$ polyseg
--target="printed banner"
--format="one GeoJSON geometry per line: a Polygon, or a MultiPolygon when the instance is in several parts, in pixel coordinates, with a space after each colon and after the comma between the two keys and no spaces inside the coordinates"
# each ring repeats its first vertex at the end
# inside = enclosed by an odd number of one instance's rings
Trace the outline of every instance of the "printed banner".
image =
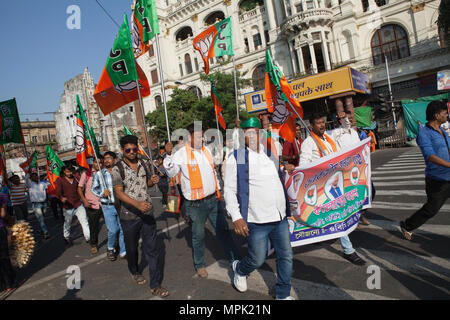
{"type": "Polygon", "coordinates": [[[360,210],[371,207],[371,174],[370,151],[370,137],[353,146],[345,148],[339,152],[332,154],[306,166],[297,167],[291,175],[287,175],[285,182],[291,208],[292,215],[289,219],[292,246],[298,246],[345,236],[354,230],[359,222],[360,210]]]}

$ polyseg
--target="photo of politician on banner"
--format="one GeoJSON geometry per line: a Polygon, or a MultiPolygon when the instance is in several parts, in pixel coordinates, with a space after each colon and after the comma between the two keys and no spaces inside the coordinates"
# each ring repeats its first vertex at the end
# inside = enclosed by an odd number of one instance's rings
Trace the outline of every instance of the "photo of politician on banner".
{"type": "Polygon", "coordinates": [[[318,161],[304,166],[297,167],[291,174],[286,176],[285,182],[291,208],[292,215],[289,219],[292,246],[298,246],[345,236],[354,230],[358,223],[361,210],[371,207],[371,174],[370,151],[370,137],[352,147],[345,148],[338,152],[322,158],[318,161]]]}

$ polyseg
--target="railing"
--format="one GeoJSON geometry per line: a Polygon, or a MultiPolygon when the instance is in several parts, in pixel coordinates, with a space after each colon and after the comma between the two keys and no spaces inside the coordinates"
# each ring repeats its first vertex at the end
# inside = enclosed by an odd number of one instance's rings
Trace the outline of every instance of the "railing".
{"type": "Polygon", "coordinates": [[[263,6],[259,6],[251,10],[245,12],[239,15],[239,22],[244,22],[247,20],[249,20],[257,17],[264,14],[265,12],[265,7],[263,6]]]}
{"type": "Polygon", "coordinates": [[[282,32],[287,30],[296,26],[300,27],[299,26],[304,23],[308,20],[312,18],[326,17],[328,19],[332,19],[333,17],[333,11],[330,9],[321,8],[319,9],[313,9],[298,13],[290,17],[285,20],[281,27],[282,32]]]}

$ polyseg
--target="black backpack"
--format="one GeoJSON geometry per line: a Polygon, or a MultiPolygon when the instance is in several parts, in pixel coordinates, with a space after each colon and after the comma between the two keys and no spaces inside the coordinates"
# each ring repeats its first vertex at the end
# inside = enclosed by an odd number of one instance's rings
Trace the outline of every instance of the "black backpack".
{"type": "MultiPolygon", "coordinates": [[[[125,179],[125,175],[124,168],[123,160],[120,160],[114,165],[118,168],[122,181],[125,179]]],[[[151,174],[150,170],[146,164],[141,160],[137,160],[140,162],[144,169],[146,174],[146,179],[147,183],[148,181],[152,175],[151,174]]],[[[115,197],[114,200],[114,205],[118,214],[120,214],[121,202],[118,198],[119,197],[115,197]]]]}

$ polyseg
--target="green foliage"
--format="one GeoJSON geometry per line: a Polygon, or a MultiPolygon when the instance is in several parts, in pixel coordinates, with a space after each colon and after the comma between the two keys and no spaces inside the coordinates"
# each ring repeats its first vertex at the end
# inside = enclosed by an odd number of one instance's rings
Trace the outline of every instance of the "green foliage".
{"type": "MultiPolygon", "coordinates": [[[[196,95],[187,90],[178,89],[174,89],[167,103],[168,120],[171,133],[175,130],[181,128],[185,128],[195,121],[202,121],[202,129],[217,128],[214,107],[210,94],[210,89],[203,93],[204,98],[198,99],[196,95]]],[[[235,98],[234,75],[221,72],[215,72],[213,76],[219,100],[223,108],[223,115],[228,128],[234,128],[236,117],[236,103],[235,98]]],[[[146,122],[150,129],[150,134],[160,142],[167,141],[167,136],[164,107],[161,108],[146,115],[146,122]]],[[[249,81],[242,79],[240,73],[236,73],[238,88],[249,87],[249,81]]],[[[238,101],[242,109],[239,114],[240,120],[247,120],[249,116],[245,109],[242,101],[238,101]]],[[[210,85],[210,75],[201,75],[201,79],[208,88],[210,85]]]]}

